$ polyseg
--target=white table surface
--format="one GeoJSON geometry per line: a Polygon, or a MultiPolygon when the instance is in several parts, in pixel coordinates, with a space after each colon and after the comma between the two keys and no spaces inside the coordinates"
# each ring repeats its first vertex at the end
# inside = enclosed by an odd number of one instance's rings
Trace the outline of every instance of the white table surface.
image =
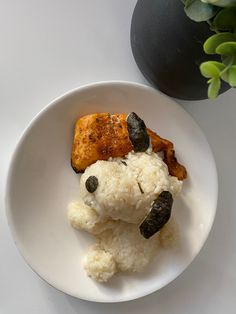
{"type": "Polygon", "coordinates": [[[129,35],[131,17],[136,1],[132,0],[5,0],[1,0],[0,21],[0,188],[0,314],[22,313],[26,314],[83,313],[100,313],[173,314],[197,313],[218,314],[223,313],[236,314],[236,226],[235,188],[236,132],[236,91],[232,90],[219,97],[216,102],[205,101],[193,102],[178,101],[194,118],[203,130],[212,148],[216,160],[219,177],[219,196],[218,209],[214,225],[206,244],[197,258],[180,277],[163,289],[149,296],[138,300],[120,304],[97,304],[83,301],[64,295],[42,281],[26,264],[16,249],[7,224],[4,202],[5,181],[10,158],[21,133],[35,114],[54,98],[68,90],[83,84],[103,80],[128,80],[147,84],[138,69],[133,59],[130,46],[129,35]]]}

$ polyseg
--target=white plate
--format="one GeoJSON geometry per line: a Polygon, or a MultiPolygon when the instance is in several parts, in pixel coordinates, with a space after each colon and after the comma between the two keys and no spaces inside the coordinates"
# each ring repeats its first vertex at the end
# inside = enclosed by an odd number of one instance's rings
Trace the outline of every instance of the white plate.
{"type": "Polygon", "coordinates": [[[116,302],[134,299],[146,295],[159,289],[175,279],[191,262],[201,249],[210,231],[215,215],[217,200],[217,176],[215,164],[210,148],[201,130],[191,117],[178,105],[174,101],[151,88],[139,84],[124,82],[103,82],[82,87],[69,92],[51,103],[34,118],[19,141],[12,160],[8,177],[6,200],[8,220],[17,246],[28,264],[44,279],[50,284],[63,292],[82,299],[100,302],[116,302]],[[81,261],[89,244],[94,241],[88,234],[74,230],[68,223],[66,213],[67,204],[72,200],[78,198],[78,189],[79,175],[75,174],[70,165],[70,156],[74,123],[82,115],[97,112],[107,112],[114,113],[134,111],[145,120],[146,125],[162,136],[174,142],[178,159],[185,165],[188,171],[188,178],[184,183],[182,196],[175,202],[174,207],[175,215],[181,230],[181,244],[177,248],[170,250],[161,250],[149,268],[142,274],[126,275],[128,274],[116,275],[108,284],[99,284],[88,278],[81,265],[81,261]]]}

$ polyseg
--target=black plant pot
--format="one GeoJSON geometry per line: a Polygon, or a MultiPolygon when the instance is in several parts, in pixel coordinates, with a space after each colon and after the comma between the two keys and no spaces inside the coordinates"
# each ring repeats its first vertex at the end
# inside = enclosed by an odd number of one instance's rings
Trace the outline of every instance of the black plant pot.
{"type": "MultiPolygon", "coordinates": [[[[207,98],[207,83],[205,78],[201,74],[199,70],[199,65],[203,62],[209,60],[219,60],[218,56],[209,56],[204,53],[203,48],[204,41],[212,34],[207,23],[197,23],[189,19],[186,15],[181,0],[138,0],[132,17],[131,28],[131,45],[133,54],[136,62],[139,68],[148,81],[167,95],[181,99],[190,100],[198,100],[207,98]]],[[[220,93],[229,89],[228,85],[223,82],[220,93]]]]}

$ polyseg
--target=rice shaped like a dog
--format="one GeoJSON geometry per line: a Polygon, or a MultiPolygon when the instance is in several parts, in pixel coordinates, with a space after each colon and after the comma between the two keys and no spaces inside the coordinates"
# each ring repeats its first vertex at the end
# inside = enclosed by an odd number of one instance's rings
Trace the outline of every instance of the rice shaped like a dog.
{"type": "MultiPolygon", "coordinates": [[[[168,169],[161,157],[150,149],[145,152],[131,152],[124,158],[116,158],[105,161],[99,161],[86,168],[85,172],[81,175],[80,184],[80,201],[69,204],[68,218],[74,228],[82,229],[96,236],[96,244],[89,250],[87,255],[84,260],[84,266],[89,276],[96,280],[101,282],[106,281],[114,274],[118,271],[139,272],[143,270],[150,262],[157,251],[160,241],[162,241],[161,231],[153,235],[150,239],[146,239],[140,234],[139,225],[143,221],[150,210],[152,204],[163,191],[169,191],[174,197],[181,193],[182,186],[182,182],[175,177],[169,175],[168,169]]],[[[165,227],[164,247],[168,247],[168,240],[175,241],[177,230],[176,225],[173,229],[173,222],[168,230],[168,222],[165,227]]]]}

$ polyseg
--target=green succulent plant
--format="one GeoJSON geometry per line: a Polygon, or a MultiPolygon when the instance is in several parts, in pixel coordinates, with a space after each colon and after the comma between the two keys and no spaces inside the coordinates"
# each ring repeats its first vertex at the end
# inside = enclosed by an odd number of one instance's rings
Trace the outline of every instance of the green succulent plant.
{"type": "Polygon", "coordinates": [[[221,62],[211,61],[210,60],[202,63],[200,67],[201,74],[208,79],[207,82],[209,84],[208,89],[208,97],[211,99],[215,99],[218,95],[221,85],[222,80],[228,83],[232,87],[236,87],[236,0],[182,0],[185,12],[189,18],[197,22],[208,22],[210,29],[215,32],[215,33],[206,40],[203,46],[205,53],[211,55],[216,54],[221,56],[221,62]]]}

